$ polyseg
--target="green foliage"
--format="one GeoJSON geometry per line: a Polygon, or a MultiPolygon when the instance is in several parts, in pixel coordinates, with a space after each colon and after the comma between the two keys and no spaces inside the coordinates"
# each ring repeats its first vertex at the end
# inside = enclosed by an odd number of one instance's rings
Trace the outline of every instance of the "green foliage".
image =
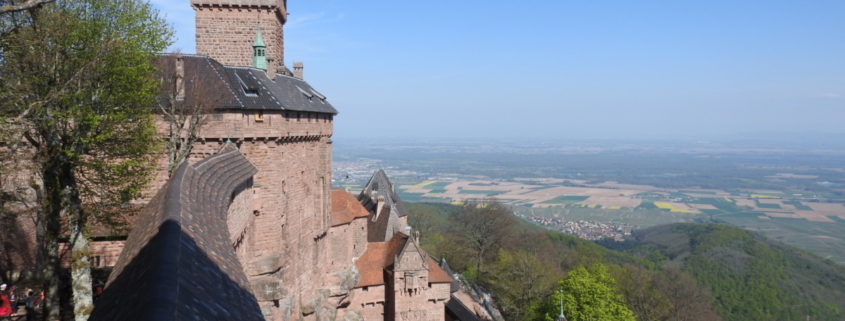
{"type": "Polygon", "coordinates": [[[539,314],[542,304],[553,294],[555,282],[558,278],[549,264],[541,261],[533,254],[523,251],[512,252],[504,250],[500,250],[497,258],[488,271],[485,284],[496,296],[497,303],[501,311],[509,320],[534,320],[542,316],[539,314]]]}
{"type": "MultiPolygon", "coordinates": [[[[631,321],[635,320],[633,312],[627,307],[623,299],[615,290],[616,280],[610,276],[608,268],[600,263],[587,268],[581,267],[569,272],[567,277],[558,284],[559,288],[562,292],[556,292],[553,300],[547,303],[547,307],[554,307],[562,297],[565,316],[569,321],[596,320],[631,321]]],[[[546,320],[553,320],[560,313],[553,310],[546,312],[546,320]]]]}
{"type": "Polygon", "coordinates": [[[844,315],[842,310],[845,305],[845,268],[807,253],[738,228],[715,224],[675,224],[667,226],[660,226],[637,232],[634,237],[640,246],[659,250],[664,255],[683,265],[683,269],[691,273],[701,285],[711,290],[717,310],[724,318],[730,320],[795,320],[809,316],[813,319],[828,320],[841,319],[844,315]]]}
{"type": "Polygon", "coordinates": [[[585,200],[589,198],[589,196],[559,196],[547,201],[541,202],[544,204],[571,204],[580,202],[585,200]]]}

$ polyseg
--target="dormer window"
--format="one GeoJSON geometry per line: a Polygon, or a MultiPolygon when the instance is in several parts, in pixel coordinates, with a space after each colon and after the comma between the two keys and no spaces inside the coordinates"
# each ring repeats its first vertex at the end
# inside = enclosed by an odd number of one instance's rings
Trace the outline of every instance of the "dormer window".
{"type": "Polygon", "coordinates": [[[247,86],[245,82],[241,79],[240,75],[237,75],[237,79],[246,97],[257,97],[259,96],[259,92],[258,88],[255,88],[247,86]]]}

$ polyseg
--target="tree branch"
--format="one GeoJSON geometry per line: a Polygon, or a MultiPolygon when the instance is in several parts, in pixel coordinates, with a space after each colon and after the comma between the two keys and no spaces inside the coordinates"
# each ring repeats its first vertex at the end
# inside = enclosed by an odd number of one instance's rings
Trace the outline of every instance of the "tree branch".
{"type": "Polygon", "coordinates": [[[5,13],[15,12],[27,10],[38,6],[44,4],[53,2],[56,0],[29,0],[24,3],[19,5],[4,5],[0,6],[0,14],[5,13]]]}

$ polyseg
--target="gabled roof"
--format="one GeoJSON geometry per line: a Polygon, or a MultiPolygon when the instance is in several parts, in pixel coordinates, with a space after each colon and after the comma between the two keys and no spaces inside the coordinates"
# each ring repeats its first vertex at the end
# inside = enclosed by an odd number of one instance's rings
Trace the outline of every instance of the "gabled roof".
{"type": "MultiPolygon", "coordinates": [[[[220,110],[267,110],[311,112],[337,114],[337,110],[328,102],[326,97],[317,91],[304,80],[277,73],[275,80],[271,80],[264,70],[250,67],[244,67],[226,66],[207,56],[201,55],[179,54],[164,54],[159,58],[175,60],[177,56],[182,56],[184,63],[185,80],[190,80],[196,79],[204,85],[214,89],[208,95],[221,95],[214,101],[219,101],[216,108],[220,110]]],[[[192,99],[191,91],[195,86],[189,81],[186,85],[186,99],[192,99]]]]}
{"type": "Polygon", "coordinates": [[[350,223],[355,219],[366,217],[370,214],[358,201],[352,194],[342,189],[333,189],[331,192],[332,205],[331,210],[331,226],[337,226],[350,223]]]}
{"type": "Polygon", "coordinates": [[[368,243],[365,250],[362,254],[355,262],[357,268],[361,277],[358,283],[355,287],[359,287],[385,284],[385,280],[384,269],[394,263],[395,256],[401,249],[407,241],[408,236],[402,233],[397,233],[388,242],[380,242],[368,243]]]}
{"type": "MultiPolygon", "coordinates": [[[[397,233],[387,242],[382,242],[368,243],[365,250],[355,263],[361,277],[355,287],[382,285],[386,283],[386,276],[385,269],[389,269],[394,264],[394,260],[406,246],[409,241],[409,236],[402,233],[397,233]]],[[[428,269],[429,273],[428,278],[428,283],[448,283],[454,281],[437,264],[434,260],[429,257],[422,249],[419,249],[423,257],[428,260],[428,269]]]]}
{"type": "Polygon", "coordinates": [[[374,212],[375,206],[374,200],[379,196],[383,196],[387,205],[391,207],[391,211],[395,213],[397,217],[405,217],[408,213],[394,189],[393,185],[383,170],[379,168],[374,174],[362,191],[358,198],[369,212],[374,212]],[[365,200],[364,196],[366,196],[372,200],[365,200]]]}

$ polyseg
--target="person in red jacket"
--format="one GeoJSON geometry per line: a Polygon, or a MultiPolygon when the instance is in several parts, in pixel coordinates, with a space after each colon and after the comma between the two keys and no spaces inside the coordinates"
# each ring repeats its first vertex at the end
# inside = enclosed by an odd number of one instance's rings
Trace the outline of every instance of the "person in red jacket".
{"type": "Polygon", "coordinates": [[[7,316],[12,314],[12,310],[10,305],[10,301],[7,295],[6,290],[6,284],[2,284],[1,286],[0,284],[0,316],[7,316]]]}

